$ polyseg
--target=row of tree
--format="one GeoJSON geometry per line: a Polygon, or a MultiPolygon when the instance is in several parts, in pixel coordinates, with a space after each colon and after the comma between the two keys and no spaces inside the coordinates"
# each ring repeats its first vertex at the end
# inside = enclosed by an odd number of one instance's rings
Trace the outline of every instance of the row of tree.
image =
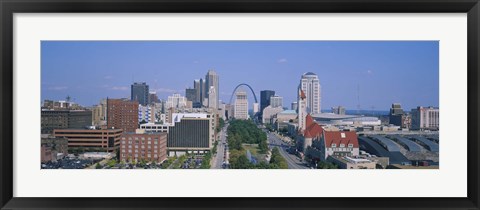
{"type": "Polygon", "coordinates": [[[229,138],[227,138],[230,149],[241,150],[243,143],[252,144],[258,144],[260,152],[261,153],[265,154],[268,150],[267,137],[265,133],[260,129],[250,120],[232,120],[229,125],[227,132],[229,138]]]}
{"type": "Polygon", "coordinates": [[[288,167],[286,160],[281,155],[279,150],[276,146],[272,151],[272,154],[270,160],[270,162],[260,161],[256,164],[251,163],[246,154],[246,151],[243,149],[242,144],[258,144],[259,153],[266,154],[268,150],[267,136],[265,132],[260,129],[250,120],[234,120],[231,121],[227,131],[228,135],[228,141],[230,154],[229,156],[230,168],[235,169],[287,169],[288,167]]]}

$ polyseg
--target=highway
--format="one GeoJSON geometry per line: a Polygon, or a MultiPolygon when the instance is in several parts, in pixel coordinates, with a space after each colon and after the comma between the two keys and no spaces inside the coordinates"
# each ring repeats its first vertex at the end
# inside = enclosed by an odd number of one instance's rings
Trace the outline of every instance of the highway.
{"type": "Polygon", "coordinates": [[[228,147],[226,139],[226,132],[228,127],[228,123],[226,123],[224,127],[220,132],[219,135],[220,135],[220,139],[217,145],[217,153],[212,157],[211,168],[212,169],[222,169],[223,162],[228,162],[228,147]]]}
{"type": "Polygon", "coordinates": [[[300,162],[300,158],[294,155],[290,154],[286,151],[289,146],[273,133],[271,131],[270,133],[264,129],[264,130],[267,134],[268,141],[270,150],[274,147],[278,147],[281,155],[284,157],[287,162],[288,168],[291,169],[308,169],[308,167],[306,167],[304,163],[300,162]]]}

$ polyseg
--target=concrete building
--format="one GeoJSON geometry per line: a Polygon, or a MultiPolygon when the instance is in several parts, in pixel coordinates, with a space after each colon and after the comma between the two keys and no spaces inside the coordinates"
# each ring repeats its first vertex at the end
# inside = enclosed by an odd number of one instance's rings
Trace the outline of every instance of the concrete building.
{"type": "Polygon", "coordinates": [[[292,102],[291,105],[291,110],[293,110],[297,111],[298,107],[298,102],[292,102]]]}
{"type": "Polygon", "coordinates": [[[181,108],[185,108],[187,105],[187,101],[186,97],[184,97],[177,93],[175,93],[171,96],[168,96],[167,103],[166,101],[165,108],[167,109],[174,108],[176,109],[181,108]]]}
{"type": "Polygon", "coordinates": [[[133,132],[137,129],[138,125],[138,112],[139,102],[135,101],[130,101],[126,99],[107,99],[107,128],[111,129],[113,128],[117,129],[121,129],[126,132],[133,132]]]}
{"type": "Polygon", "coordinates": [[[92,111],[88,110],[41,110],[41,134],[52,134],[54,129],[64,129],[68,128],[73,129],[82,129],[88,127],[92,125],[92,111]]]}
{"type": "Polygon", "coordinates": [[[145,130],[145,132],[157,132],[168,133],[168,130],[171,125],[172,127],[172,124],[160,124],[150,123],[140,124],[140,129],[145,130]]]}
{"type": "Polygon", "coordinates": [[[180,120],[175,122],[174,126],[169,127],[167,145],[169,153],[169,156],[182,155],[186,153],[203,154],[208,152],[212,148],[215,138],[214,129],[212,132],[212,118],[206,118],[181,117],[183,118],[176,118],[180,120]]]}
{"type": "Polygon", "coordinates": [[[247,94],[246,92],[242,90],[238,90],[236,93],[235,105],[234,112],[234,118],[237,119],[247,119],[249,118],[248,113],[248,103],[247,94]]]}
{"type": "Polygon", "coordinates": [[[140,104],[139,103],[138,114],[138,122],[147,122],[154,123],[155,121],[155,106],[150,105],[144,106],[140,104]]]}
{"type": "MultiPolygon", "coordinates": [[[[306,97],[307,113],[314,114],[321,113],[321,88],[318,77],[315,73],[310,72],[306,72],[308,73],[303,74],[300,81],[299,87],[304,93],[306,97]]],[[[298,95],[298,98],[300,98],[300,95],[298,95]]]]}
{"type": "Polygon", "coordinates": [[[278,96],[274,95],[276,96],[271,96],[270,99],[270,106],[274,108],[279,107],[283,107],[283,97],[279,96],[278,96]]]}
{"type": "Polygon", "coordinates": [[[342,106],[335,106],[337,107],[332,107],[332,113],[339,115],[345,115],[346,113],[346,111],[344,107],[342,106]]]}
{"type": "Polygon", "coordinates": [[[271,119],[277,114],[283,111],[283,108],[281,107],[277,107],[267,106],[263,111],[262,119],[262,123],[265,124],[272,124],[275,122],[271,122],[271,119]]]}
{"type": "Polygon", "coordinates": [[[253,111],[254,115],[255,115],[260,112],[260,107],[259,103],[253,103],[253,111]]]}
{"type": "Polygon", "coordinates": [[[218,109],[218,101],[216,97],[217,97],[216,90],[214,86],[210,86],[208,94],[209,95],[208,100],[208,108],[217,109],[218,109]]]}
{"type": "Polygon", "coordinates": [[[403,123],[402,120],[404,113],[403,108],[402,110],[401,104],[397,103],[393,103],[390,109],[389,118],[389,124],[392,124],[398,126],[402,126],[403,123]]]}
{"type": "Polygon", "coordinates": [[[69,153],[82,153],[87,151],[98,152],[115,152],[119,148],[120,142],[120,137],[124,131],[121,129],[108,129],[102,130],[80,129],[54,129],[53,136],[57,138],[64,138],[68,139],[68,147],[69,153]]]}
{"type": "Polygon", "coordinates": [[[148,133],[143,130],[139,129],[135,133],[131,133],[131,132],[123,134],[121,138],[120,151],[120,160],[126,162],[136,162],[143,161],[160,163],[167,159],[167,133],[148,133]]]}
{"type": "Polygon", "coordinates": [[[261,113],[260,118],[263,113],[263,111],[266,107],[270,105],[270,98],[275,95],[275,91],[271,90],[263,90],[261,91],[260,92],[260,111],[261,113]]]}
{"type": "Polygon", "coordinates": [[[420,106],[415,109],[411,109],[411,122],[412,130],[439,130],[439,108],[431,107],[422,107],[420,106]]]}
{"type": "Polygon", "coordinates": [[[206,99],[210,101],[207,103],[213,105],[211,106],[207,106],[213,108],[218,109],[219,93],[220,89],[219,88],[219,75],[213,70],[209,70],[206,75],[205,78],[206,95],[205,96],[206,99]],[[214,96],[210,97],[210,87],[214,86],[214,92],[212,93],[213,95],[214,96]]]}
{"type": "Polygon", "coordinates": [[[275,126],[277,130],[283,129],[288,127],[288,123],[295,121],[296,117],[297,119],[297,114],[295,110],[285,110],[281,112],[276,114],[274,117],[275,126]]]}
{"type": "Polygon", "coordinates": [[[342,156],[329,156],[327,159],[328,162],[331,162],[338,166],[338,168],[343,169],[375,169],[376,167],[376,162],[372,161],[368,159],[358,157],[342,156]]]}
{"type": "Polygon", "coordinates": [[[94,106],[94,107],[92,110],[92,125],[97,126],[102,126],[106,125],[107,102],[106,99],[102,99],[98,105],[94,106]]]}
{"type": "Polygon", "coordinates": [[[136,101],[140,104],[144,106],[148,105],[149,103],[149,87],[145,82],[139,83],[135,82],[135,83],[131,85],[131,101],[136,101]]]}

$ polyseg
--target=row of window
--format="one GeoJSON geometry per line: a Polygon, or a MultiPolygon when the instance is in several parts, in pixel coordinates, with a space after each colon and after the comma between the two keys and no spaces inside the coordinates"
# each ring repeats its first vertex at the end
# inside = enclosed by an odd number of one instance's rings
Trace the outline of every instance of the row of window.
{"type": "MultiPolygon", "coordinates": [[[[333,143],[331,145],[332,149],[333,148],[337,147],[337,144],[333,143]]],[[[353,144],[348,144],[349,149],[350,148],[353,148],[353,144]]],[[[341,144],[339,145],[340,147],[341,148],[345,147],[345,144],[341,144]]]]}
{"type": "MultiPolygon", "coordinates": [[[[144,154],[146,152],[143,150],[141,150],[140,153],[144,154]]],[[[123,149],[122,148],[122,153],[125,153],[127,151],[123,149]]],[[[130,149],[129,148],[128,153],[132,153],[132,150],[130,149]]],[[[154,153],[158,153],[158,150],[154,150],[154,153]]],[[[140,152],[137,150],[135,150],[135,153],[139,153],[140,152]]]]}
{"type": "MultiPolygon", "coordinates": [[[[134,157],[137,158],[140,156],[137,154],[133,155],[135,156],[130,155],[126,156],[128,155],[122,154],[123,159],[124,158],[128,158],[126,157],[130,158],[134,157]]],[[[156,154],[152,156],[155,158],[158,158],[158,155],[156,154]]],[[[152,157],[151,154],[148,154],[147,157],[150,158],[152,157]]],[[[145,157],[145,155],[141,155],[141,157],[145,157]]]]}
{"type": "MultiPolygon", "coordinates": [[[[154,149],[157,149],[159,147],[156,145],[155,144],[154,149]]],[[[132,145],[128,145],[128,148],[132,148],[132,145]]],[[[144,149],[145,149],[145,146],[142,145],[141,148],[144,149]]],[[[122,145],[122,148],[126,148],[126,146],[124,145],[122,145]]],[[[138,145],[135,145],[135,148],[139,148],[138,145]]],[[[147,148],[150,149],[151,149],[151,148],[150,144],[147,148]]]]}

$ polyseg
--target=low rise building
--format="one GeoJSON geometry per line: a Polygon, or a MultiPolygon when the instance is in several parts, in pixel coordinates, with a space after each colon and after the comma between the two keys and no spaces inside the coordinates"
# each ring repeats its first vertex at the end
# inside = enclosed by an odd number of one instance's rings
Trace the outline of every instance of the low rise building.
{"type": "Polygon", "coordinates": [[[65,138],[60,138],[47,134],[42,134],[41,137],[41,162],[43,163],[51,161],[55,162],[56,161],[68,155],[68,140],[65,138]]]}
{"type": "Polygon", "coordinates": [[[123,134],[121,138],[120,151],[120,160],[126,162],[136,162],[140,161],[155,162],[160,163],[167,159],[167,133],[161,133],[145,132],[145,130],[139,129],[133,133],[131,132],[123,134]]]}
{"type": "Polygon", "coordinates": [[[345,156],[329,156],[326,161],[333,163],[339,167],[337,168],[344,169],[375,169],[377,164],[373,161],[364,158],[345,156]]]}
{"type": "Polygon", "coordinates": [[[52,134],[54,129],[81,129],[92,125],[92,111],[88,110],[57,110],[41,109],[41,134],[52,134]]]}
{"type": "Polygon", "coordinates": [[[53,135],[58,138],[66,138],[68,141],[68,148],[69,152],[73,153],[96,152],[115,152],[119,148],[120,142],[120,138],[123,132],[123,129],[104,129],[100,130],[84,129],[56,129],[53,131],[53,135]]]}
{"type": "Polygon", "coordinates": [[[262,121],[263,124],[270,124],[272,123],[271,120],[275,115],[283,111],[283,107],[273,107],[269,105],[263,110],[262,121]]]}

